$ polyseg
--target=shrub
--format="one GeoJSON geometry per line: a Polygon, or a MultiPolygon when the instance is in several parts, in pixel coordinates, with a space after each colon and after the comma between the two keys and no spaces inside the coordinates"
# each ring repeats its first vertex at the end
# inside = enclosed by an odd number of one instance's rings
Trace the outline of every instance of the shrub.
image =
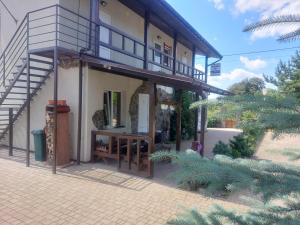
{"type": "Polygon", "coordinates": [[[220,141],[214,146],[213,151],[213,153],[216,155],[221,155],[232,156],[232,152],[231,149],[228,144],[223,143],[225,142],[220,141]]]}
{"type": "Polygon", "coordinates": [[[213,149],[213,153],[216,155],[223,155],[228,156],[232,158],[248,158],[252,157],[255,152],[255,148],[252,148],[248,143],[248,141],[245,135],[243,134],[239,134],[241,135],[235,136],[234,135],[233,139],[231,139],[229,145],[224,143],[221,141],[220,141],[215,145],[213,149]]]}
{"type": "Polygon", "coordinates": [[[248,159],[232,159],[228,157],[219,155],[216,156],[211,160],[201,157],[198,153],[192,152],[177,153],[172,151],[170,152],[159,152],[155,153],[150,157],[154,161],[163,161],[167,159],[172,160],[172,163],[177,164],[177,169],[171,172],[170,178],[175,179],[180,187],[188,189],[196,190],[201,187],[211,194],[228,194],[235,191],[248,190],[258,194],[265,202],[276,198],[293,194],[300,194],[300,168],[292,166],[280,165],[264,160],[259,161],[248,159]]]}
{"type": "Polygon", "coordinates": [[[252,156],[255,152],[249,145],[246,138],[245,138],[244,134],[241,134],[237,136],[234,136],[232,140],[230,140],[230,145],[229,143],[231,150],[233,159],[234,158],[248,158],[252,156]]]}

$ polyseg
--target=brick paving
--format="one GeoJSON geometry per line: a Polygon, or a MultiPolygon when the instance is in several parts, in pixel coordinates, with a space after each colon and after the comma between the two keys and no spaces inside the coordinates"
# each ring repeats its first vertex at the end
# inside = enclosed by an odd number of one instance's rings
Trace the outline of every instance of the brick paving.
{"type": "Polygon", "coordinates": [[[0,224],[41,225],[81,224],[88,225],[96,224],[111,225],[155,225],[164,224],[178,213],[182,212],[187,208],[193,207],[203,211],[208,210],[212,205],[217,204],[222,205],[227,208],[238,210],[247,210],[246,206],[241,205],[218,199],[209,198],[203,195],[180,190],[166,185],[159,184],[155,180],[145,179],[131,175],[124,174],[107,168],[101,164],[84,164],[80,166],[73,166],[59,169],[57,175],[52,175],[49,167],[35,162],[30,168],[25,168],[23,153],[16,152],[14,157],[6,157],[8,150],[0,151],[0,224]]]}

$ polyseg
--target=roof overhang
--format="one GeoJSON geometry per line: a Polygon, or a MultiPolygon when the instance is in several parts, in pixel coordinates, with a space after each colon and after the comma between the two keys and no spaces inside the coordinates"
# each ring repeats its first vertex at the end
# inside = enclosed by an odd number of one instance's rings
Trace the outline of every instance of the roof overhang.
{"type": "Polygon", "coordinates": [[[189,77],[176,75],[172,75],[160,72],[146,70],[133,67],[126,65],[114,63],[109,61],[93,57],[86,55],[82,55],[81,58],[84,61],[88,63],[89,67],[93,69],[115,74],[152,82],[158,84],[170,87],[177,89],[182,89],[199,93],[199,94],[203,92],[212,93],[222,95],[229,95],[233,94],[228,91],[212,86],[193,78],[189,77]]]}
{"type": "Polygon", "coordinates": [[[198,31],[193,28],[178,12],[164,0],[120,0],[120,2],[144,17],[145,9],[151,10],[150,22],[157,27],[172,37],[176,31],[177,35],[178,41],[186,46],[191,49],[196,48],[196,54],[204,55],[210,57],[219,59],[223,57],[211,44],[200,35],[198,31]]]}

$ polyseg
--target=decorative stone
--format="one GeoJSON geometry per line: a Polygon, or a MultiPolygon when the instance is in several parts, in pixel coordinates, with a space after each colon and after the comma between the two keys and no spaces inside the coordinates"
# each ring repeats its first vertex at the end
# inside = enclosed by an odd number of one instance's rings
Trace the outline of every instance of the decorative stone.
{"type": "Polygon", "coordinates": [[[103,130],[104,128],[105,123],[104,122],[104,110],[97,110],[94,114],[92,118],[93,123],[98,130],[103,130]]]}

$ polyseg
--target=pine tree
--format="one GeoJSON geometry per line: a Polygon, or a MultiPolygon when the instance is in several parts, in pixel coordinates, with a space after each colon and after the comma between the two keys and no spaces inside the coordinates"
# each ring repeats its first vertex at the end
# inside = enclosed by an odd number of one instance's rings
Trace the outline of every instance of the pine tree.
{"type": "MultiPolygon", "coordinates": [[[[202,158],[194,152],[189,151],[185,153],[167,152],[158,152],[151,157],[155,161],[159,161],[167,159],[179,165],[179,169],[173,175],[177,180],[178,184],[184,187],[191,187],[195,190],[201,187],[206,189],[209,193],[214,194],[218,193],[227,194],[240,190],[248,189],[255,193],[260,194],[264,203],[263,207],[259,209],[255,208],[246,213],[242,214],[234,212],[218,207],[206,214],[202,214],[193,209],[175,219],[168,222],[171,225],[212,225],[219,224],[252,225],[267,225],[271,224],[286,225],[300,225],[300,168],[298,167],[276,164],[269,161],[261,161],[246,159],[234,159],[224,156],[217,156],[212,160],[202,158]],[[270,204],[270,200],[282,200],[282,203],[274,205],[270,204]]],[[[292,96],[287,96],[275,95],[269,96],[255,95],[253,96],[234,96],[212,101],[205,101],[194,103],[191,108],[198,107],[204,105],[234,105],[234,112],[239,113],[246,111],[254,111],[258,114],[257,121],[264,129],[271,129],[278,135],[285,133],[295,134],[300,132],[300,107],[298,99],[292,96]]]]}

